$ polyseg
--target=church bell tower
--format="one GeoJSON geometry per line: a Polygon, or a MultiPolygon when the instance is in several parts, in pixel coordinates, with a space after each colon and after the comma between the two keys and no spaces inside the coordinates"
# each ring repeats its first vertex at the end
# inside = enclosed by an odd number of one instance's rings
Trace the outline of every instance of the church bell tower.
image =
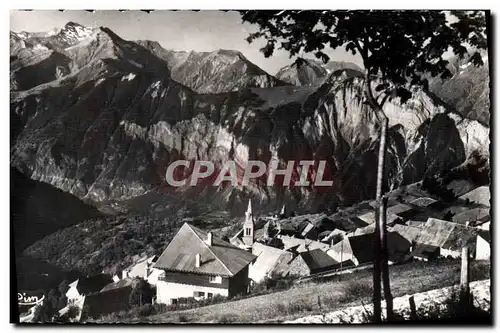
{"type": "Polygon", "coordinates": [[[243,242],[248,246],[252,246],[254,242],[254,232],[255,226],[253,218],[251,202],[251,200],[249,200],[247,210],[245,213],[245,221],[243,227],[243,242]]]}

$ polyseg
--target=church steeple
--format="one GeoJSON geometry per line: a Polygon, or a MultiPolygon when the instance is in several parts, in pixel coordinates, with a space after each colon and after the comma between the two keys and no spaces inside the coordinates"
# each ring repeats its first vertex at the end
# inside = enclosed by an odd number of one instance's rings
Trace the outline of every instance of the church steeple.
{"type": "Polygon", "coordinates": [[[251,200],[249,200],[247,210],[245,213],[245,221],[243,227],[243,242],[247,245],[251,246],[254,242],[254,232],[255,226],[253,218],[252,208],[251,204],[251,200]]]}

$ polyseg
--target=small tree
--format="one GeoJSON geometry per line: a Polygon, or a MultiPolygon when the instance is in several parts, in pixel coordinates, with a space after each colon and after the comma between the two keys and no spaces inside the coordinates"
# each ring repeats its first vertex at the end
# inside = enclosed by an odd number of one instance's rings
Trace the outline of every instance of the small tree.
{"type": "Polygon", "coordinates": [[[134,286],[130,294],[129,299],[129,304],[132,306],[141,306],[145,304],[151,304],[154,296],[154,291],[148,283],[148,282],[141,278],[134,286]]]}
{"type": "MultiPolygon", "coordinates": [[[[300,10],[266,11],[249,10],[240,12],[244,21],[257,25],[259,30],[246,39],[251,42],[258,38],[263,38],[268,42],[261,50],[266,57],[271,57],[277,47],[289,52],[291,57],[305,53],[312,53],[325,63],[330,59],[325,52],[326,46],[333,49],[342,48],[354,55],[360,54],[365,69],[363,101],[370,106],[379,122],[380,128],[380,137],[376,192],[377,207],[375,212],[377,216],[374,271],[374,316],[376,321],[381,321],[380,292],[380,274],[382,262],[387,265],[387,254],[380,255],[386,231],[383,227],[385,216],[380,216],[383,191],[388,120],[383,108],[387,101],[398,99],[402,104],[409,100],[416,87],[428,89],[428,76],[448,78],[452,75],[443,56],[449,49],[461,58],[469,57],[467,46],[480,50],[487,48],[486,31],[486,20],[489,14],[481,11],[417,11],[314,11],[300,10]]],[[[470,56],[469,61],[478,66],[483,65],[480,53],[476,51],[470,56]]],[[[388,306],[388,320],[392,317],[390,305],[390,290],[385,289],[388,306]]],[[[298,67],[304,62],[300,56],[295,62],[298,67]]]]}

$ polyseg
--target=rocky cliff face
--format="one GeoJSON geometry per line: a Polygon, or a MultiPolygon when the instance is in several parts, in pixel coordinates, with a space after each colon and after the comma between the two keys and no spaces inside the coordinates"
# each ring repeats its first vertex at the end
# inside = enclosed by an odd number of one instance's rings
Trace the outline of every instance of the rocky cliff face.
{"type": "MultiPolygon", "coordinates": [[[[363,79],[356,70],[332,73],[320,83],[304,87],[282,86],[267,88],[248,88],[238,91],[216,94],[199,94],[175,80],[173,73],[179,69],[151,52],[151,46],[123,40],[107,28],[100,28],[78,43],[63,50],[64,60],[52,58],[53,66],[66,68],[66,74],[43,76],[38,82],[11,92],[11,113],[13,128],[11,154],[11,165],[21,170],[33,179],[43,181],[86,200],[99,203],[137,198],[153,191],[188,202],[215,204],[227,208],[239,205],[252,195],[262,205],[274,205],[284,200],[313,211],[325,209],[335,202],[351,203],[373,197],[375,190],[378,128],[374,117],[369,108],[361,102],[363,79]],[[165,184],[166,167],[177,159],[210,160],[220,167],[226,160],[235,160],[239,168],[243,168],[248,160],[258,159],[267,163],[274,159],[284,163],[290,160],[327,160],[326,178],[334,181],[334,185],[328,188],[267,186],[262,180],[244,187],[213,186],[204,183],[194,187],[168,188],[165,184]]],[[[388,103],[385,110],[390,119],[387,188],[420,180],[425,176],[460,165],[473,153],[488,155],[488,128],[476,121],[454,114],[422,92],[418,92],[408,104],[388,103]]],[[[29,77],[36,68],[18,64],[17,71],[24,70],[29,77]]],[[[190,55],[176,54],[182,65],[189,61],[190,55]]],[[[230,79],[217,77],[212,86],[230,79]]]]}
{"type": "Polygon", "coordinates": [[[488,126],[490,119],[490,94],[489,63],[487,54],[484,52],[482,58],[484,65],[478,68],[466,60],[462,60],[455,58],[450,59],[449,67],[453,74],[452,78],[446,80],[442,80],[438,78],[432,79],[429,86],[430,90],[455,110],[470,119],[475,119],[488,126]]]}

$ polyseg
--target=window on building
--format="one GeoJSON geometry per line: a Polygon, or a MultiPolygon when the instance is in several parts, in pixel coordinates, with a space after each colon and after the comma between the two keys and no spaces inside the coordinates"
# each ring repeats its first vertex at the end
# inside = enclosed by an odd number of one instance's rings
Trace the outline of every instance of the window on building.
{"type": "Polygon", "coordinates": [[[214,296],[213,295],[212,293],[208,293],[207,296],[208,299],[210,299],[214,296]]]}
{"type": "Polygon", "coordinates": [[[246,228],[245,231],[246,229],[245,233],[246,231],[246,236],[251,236],[251,228],[246,228]]]}
{"type": "Polygon", "coordinates": [[[192,294],[194,294],[194,297],[205,297],[205,293],[203,292],[196,291],[192,294]]]}
{"type": "Polygon", "coordinates": [[[209,276],[209,282],[214,283],[220,283],[218,284],[222,283],[222,277],[220,276],[209,276]]]}
{"type": "Polygon", "coordinates": [[[177,305],[178,301],[176,298],[172,298],[174,299],[171,299],[171,304],[173,305],[177,305]]]}

